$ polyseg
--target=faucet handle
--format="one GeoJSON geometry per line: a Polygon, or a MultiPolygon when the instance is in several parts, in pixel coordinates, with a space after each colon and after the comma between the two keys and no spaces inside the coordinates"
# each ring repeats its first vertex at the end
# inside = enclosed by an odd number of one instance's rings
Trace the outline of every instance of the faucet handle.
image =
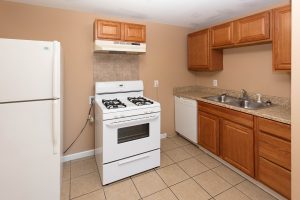
{"type": "Polygon", "coordinates": [[[257,103],[262,103],[261,96],[262,98],[262,95],[258,93],[257,95],[256,93],[257,99],[257,103]]]}

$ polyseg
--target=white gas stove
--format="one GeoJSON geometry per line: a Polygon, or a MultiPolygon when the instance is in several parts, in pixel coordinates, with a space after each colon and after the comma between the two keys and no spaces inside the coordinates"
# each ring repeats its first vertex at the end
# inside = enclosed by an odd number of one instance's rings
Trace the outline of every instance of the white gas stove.
{"type": "Polygon", "coordinates": [[[116,81],[114,82],[97,82],[95,90],[96,91],[95,98],[96,105],[95,108],[95,151],[96,159],[103,185],[110,183],[158,166],[160,165],[160,104],[143,96],[143,81],[116,81]]]}

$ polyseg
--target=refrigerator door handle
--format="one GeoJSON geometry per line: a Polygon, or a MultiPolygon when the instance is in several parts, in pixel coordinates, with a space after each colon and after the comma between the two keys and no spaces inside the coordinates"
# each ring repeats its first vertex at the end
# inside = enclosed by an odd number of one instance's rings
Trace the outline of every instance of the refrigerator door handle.
{"type": "Polygon", "coordinates": [[[60,43],[55,41],[53,44],[53,68],[52,88],[53,98],[60,98],[60,64],[60,43]]]}
{"type": "Polygon", "coordinates": [[[52,113],[52,134],[53,150],[53,154],[58,154],[59,152],[59,141],[58,143],[59,137],[60,127],[59,122],[60,124],[60,120],[58,116],[60,115],[59,100],[53,100],[52,113]]]}

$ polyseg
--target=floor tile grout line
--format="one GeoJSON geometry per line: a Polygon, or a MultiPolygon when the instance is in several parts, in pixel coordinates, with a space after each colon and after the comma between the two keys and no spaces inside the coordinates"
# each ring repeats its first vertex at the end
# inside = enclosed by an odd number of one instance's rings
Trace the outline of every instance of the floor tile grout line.
{"type": "MultiPolygon", "coordinates": [[[[194,177],[191,178],[205,191],[212,197],[210,198],[213,198],[218,195],[224,192],[233,187],[232,185],[230,188],[229,188],[218,194],[214,196],[209,193],[202,185],[199,185],[201,184],[197,182],[194,178],[194,177]]],[[[209,170],[205,172],[211,171],[212,170],[209,170]]],[[[203,173],[204,173],[204,172],[203,171],[203,173]]],[[[201,174],[202,174],[202,173],[201,172],[201,174]]],[[[200,174],[199,173],[199,175],[200,175],[200,174]]]]}
{"type": "Polygon", "coordinates": [[[193,179],[194,178],[189,177],[189,178],[184,180],[172,185],[168,186],[172,192],[173,192],[176,197],[177,197],[175,193],[172,191],[171,187],[172,187],[183,182],[188,180],[191,179],[195,182],[196,182],[196,184],[202,188],[211,198],[213,198],[212,194],[211,196],[209,192],[205,190],[202,186],[197,183],[198,182],[193,179]]]}
{"type": "Polygon", "coordinates": [[[176,195],[171,189],[169,185],[168,187],[168,185],[159,174],[157,171],[155,171],[156,173],[161,179],[165,184],[167,187],[168,189],[169,187],[169,189],[173,194],[175,197],[175,198],[179,200],[179,199],[176,195]]]}
{"type": "MultiPolygon", "coordinates": [[[[249,199],[254,200],[254,199],[249,196],[248,195],[238,188],[236,186],[244,182],[249,181],[245,179],[245,180],[238,184],[234,186],[235,188],[249,198],[249,199]]],[[[274,196],[268,193],[260,188],[254,184],[254,186],[258,187],[260,189],[264,192],[271,196],[275,199],[277,200],[279,199],[274,196]]]]}
{"type": "Polygon", "coordinates": [[[243,194],[250,199],[253,200],[253,198],[252,198],[240,190],[235,186],[234,187],[234,188],[241,192],[243,194]]]}
{"type": "Polygon", "coordinates": [[[99,174],[98,170],[95,170],[95,171],[84,174],[70,179],[70,180],[74,180],[80,178],[84,176],[89,175],[93,173],[97,173],[99,176],[99,174]]]}
{"type": "Polygon", "coordinates": [[[132,182],[135,188],[138,193],[140,198],[139,199],[141,199],[142,198],[143,200],[143,198],[139,191],[137,187],[131,177],[130,178],[130,179],[132,182]]]}
{"type": "Polygon", "coordinates": [[[142,197],[142,199],[143,199],[157,193],[164,190],[168,188],[168,186],[164,181],[159,175],[156,171],[154,171],[163,182],[164,183],[166,187],[162,189],[150,194],[145,196],[146,197],[142,197]]]}
{"type": "MultiPolygon", "coordinates": [[[[206,172],[210,170],[208,167],[207,170],[204,171],[192,176],[189,175],[186,170],[185,170],[178,164],[177,164],[179,168],[181,168],[186,174],[192,178],[206,172]]],[[[205,167],[206,167],[206,166],[205,165],[205,167]]]]}
{"type": "MultiPolygon", "coordinates": [[[[240,183],[234,184],[232,184],[224,178],[219,175],[219,174],[214,171],[213,172],[213,168],[211,171],[216,175],[222,179],[229,184],[234,187],[238,184],[240,183]]],[[[214,168],[215,169],[218,167],[214,168]]],[[[243,182],[243,181],[242,180],[242,182],[243,182]]]]}
{"type": "Polygon", "coordinates": [[[99,189],[98,189],[91,191],[87,193],[85,193],[81,195],[77,196],[73,198],[70,198],[70,200],[76,200],[76,198],[80,198],[81,197],[89,194],[97,191],[103,189],[101,188],[99,189]]]}

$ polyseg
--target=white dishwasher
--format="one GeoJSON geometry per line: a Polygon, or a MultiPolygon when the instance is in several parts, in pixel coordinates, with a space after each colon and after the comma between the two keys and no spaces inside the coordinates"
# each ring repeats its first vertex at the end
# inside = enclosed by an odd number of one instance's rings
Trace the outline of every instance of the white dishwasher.
{"type": "Polygon", "coordinates": [[[175,130],[181,135],[189,140],[194,143],[197,143],[198,134],[197,133],[197,101],[195,100],[175,96],[175,130]]]}

